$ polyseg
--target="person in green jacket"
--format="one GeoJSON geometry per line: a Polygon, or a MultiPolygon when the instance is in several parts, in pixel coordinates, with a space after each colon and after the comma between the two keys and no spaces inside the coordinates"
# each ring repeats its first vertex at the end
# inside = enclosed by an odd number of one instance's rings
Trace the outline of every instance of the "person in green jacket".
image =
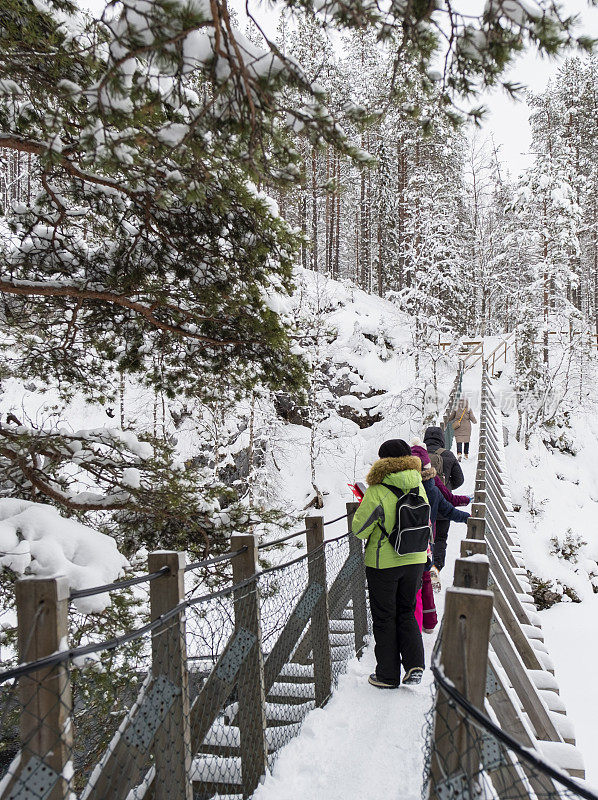
{"type": "Polygon", "coordinates": [[[411,454],[410,447],[402,439],[384,441],[379,450],[379,460],[374,463],[367,477],[368,488],[352,522],[352,532],[361,539],[366,539],[365,562],[375,644],[376,670],[368,679],[371,684],[380,688],[397,688],[400,683],[401,664],[404,672],[403,684],[420,684],[424,668],[424,651],[421,633],[414,614],[417,594],[422,584],[422,576],[427,560],[427,550],[401,555],[397,553],[387,538],[395,523],[397,497],[392,491],[384,487],[383,482],[394,486],[405,492],[417,487],[421,497],[427,499],[421,478],[421,460],[411,454]]]}

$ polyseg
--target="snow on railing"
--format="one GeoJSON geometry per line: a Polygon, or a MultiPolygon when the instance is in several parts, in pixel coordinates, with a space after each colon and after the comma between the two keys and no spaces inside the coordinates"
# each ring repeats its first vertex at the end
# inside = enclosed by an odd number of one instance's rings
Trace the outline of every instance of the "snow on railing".
{"type": "Polygon", "coordinates": [[[504,454],[501,414],[494,397],[486,364],[483,365],[479,457],[477,466],[474,501],[465,540],[461,541],[461,557],[455,563],[454,585],[447,590],[442,628],[433,658],[436,697],[429,720],[424,797],[445,800],[449,798],[555,798],[582,798],[598,800],[598,796],[574,779],[585,778],[583,760],[575,745],[574,733],[558,691],[553,666],[543,642],[540,620],[534,605],[514,519],[504,454]]]}
{"type": "Polygon", "coordinates": [[[362,542],[349,534],[355,504],[349,503],[346,514],[325,523],[322,517],[306,517],[306,529],[290,536],[306,535],[306,553],[282,564],[260,570],[257,540],[253,535],[232,536],[230,553],[186,565],[185,554],[160,550],[149,555],[147,575],[95,588],[98,593],[149,581],[150,621],[134,630],[102,641],[69,648],[69,586],[64,578],[20,580],[16,584],[20,664],[0,674],[0,798],[36,797],[63,800],[76,796],[86,800],[122,800],[155,797],[191,800],[193,794],[250,796],[283,745],[299,732],[300,723],[310,709],[325,704],[349,658],[363,649],[369,629],[362,542]],[[233,576],[228,586],[196,597],[185,595],[185,573],[229,559],[233,576]],[[347,518],[348,532],[325,541],[324,526],[347,518]]]}

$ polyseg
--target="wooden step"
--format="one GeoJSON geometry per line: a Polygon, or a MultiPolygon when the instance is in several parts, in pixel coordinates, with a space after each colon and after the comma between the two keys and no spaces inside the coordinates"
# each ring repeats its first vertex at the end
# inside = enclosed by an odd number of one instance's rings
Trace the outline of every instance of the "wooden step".
{"type": "Polygon", "coordinates": [[[312,664],[300,664],[292,661],[284,666],[279,675],[279,680],[283,680],[290,683],[313,683],[314,679],[314,669],[312,664]]]}
{"type": "Polygon", "coordinates": [[[315,699],[315,688],[313,683],[276,682],[273,686],[267,698],[268,702],[279,704],[298,704],[315,699]]]}
{"type": "MultiPolygon", "coordinates": [[[[268,726],[285,725],[301,722],[309,712],[315,708],[315,701],[311,700],[302,703],[294,704],[274,703],[266,702],[266,714],[268,726]]],[[[226,707],[224,711],[224,720],[226,724],[230,724],[238,712],[238,701],[226,707]]]]}
{"type": "MultiPolygon", "coordinates": [[[[200,754],[220,755],[226,757],[235,757],[240,755],[240,735],[238,727],[225,724],[222,720],[217,720],[212,726],[199,750],[200,754]]],[[[294,724],[271,727],[266,728],[266,738],[269,752],[273,754],[298,734],[301,726],[299,722],[294,724]]]]}
{"type": "Polygon", "coordinates": [[[353,618],[349,619],[336,620],[330,619],[330,632],[338,634],[343,633],[353,635],[354,633],[354,625],[353,618]]]}
{"type": "Polygon", "coordinates": [[[335,633],[330,633],[330,641],[331,647],[347,647],[354,643],[354,633],[352,632],[349,633],[345,632],[335,633]]]}

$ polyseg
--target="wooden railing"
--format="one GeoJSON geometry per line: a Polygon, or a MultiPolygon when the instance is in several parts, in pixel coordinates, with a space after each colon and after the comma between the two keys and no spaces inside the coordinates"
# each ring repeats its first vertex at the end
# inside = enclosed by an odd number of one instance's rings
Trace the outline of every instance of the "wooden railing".
{"type": "Polygon", "coordinates": [[[584,778],[583,764],[554,674],[554,666],[543,640],[540,618],[536,612],[514,518],[504,453],[501,413],[495,400],[487,365],[483,365],[479,452],[472,512],[455,566],[453,587],[447,589],[442,631],[434,663],[437,687],[429,779],[430,797],[438,800],[492,796],[497,798],[594,797],[591,792],[566,790],[555,776],[565,773],[576,778],[584,778]],[[499,734],[521,748],[520,757],[499,740],[499,734]],[[488,795],[479,789],[485,785],[493,786],[488,795]],[[485,724],[473,718],[476,713],[485,724]]]}
{"type": "MultiPolygon", "coordinates": [[[[145,627],[95,647],[68,649],[69,593],[65,578],[20,580],[16,585],[19,637],[19,666],[0,674],[0,691],[11,717],[0,715],[0,737],[5,743],[14,733],[20,747],[0,785],[1,800],[75,800],[119,800],[148,798],[178,800],[229,795],[250,797],[280,749],[298,730],[309,709],[326,704],[338,675],[351,655],[362,653],[369,627],[362,542],[349,533],[325,542],[323,517],[306,518],[306,553],[278,567],[260,568],[256,538],[250,534],[231,537],[232,584],[202,597],[185,597],[185,554],[162,551],[149,554],[151,620],[145,627]],[[94,726],[92,740],[116,719],[116,726],[97,762],[81,767],[81,751],[91,745],[86,741],[73,745],[82,723],[93,726],[95,710],[89,686],[104,669],[105,692],[110,692],[110,668],[122,669],[128,677],[121,697],[116,692],[113,706],[94,726]],[[205,669],[198,668],[203,643],[207,634],[223,644],[205,669]],[[137,657],[147,658],[149,670],[146,676],[126,660],[131,656],[121,646],[137,641],[137,657]],[[96,659],[89,665],[80,663],[84,653],[96,659]],[[268,630],[268,647],[264,645],[265,626],[268,630]]],[[[349,532],[356,504],[348,503],[346,516],[349,532]]]]}

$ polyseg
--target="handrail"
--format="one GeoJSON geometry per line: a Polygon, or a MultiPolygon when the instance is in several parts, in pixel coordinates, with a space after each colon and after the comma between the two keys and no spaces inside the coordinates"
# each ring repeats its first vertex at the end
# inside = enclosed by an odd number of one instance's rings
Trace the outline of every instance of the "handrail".
{"type": "Polygon", "coordinates": [[[146,582],[150,582],[166,574],[170,571],[169,567],[164,567],[156,572],[147,574],[124,580],[80,590],[72,590],[69,596],[70,600],[92,596],[103,593],[114,591],[136,585],[146,582]]]}
{"type": "Polygon", "coordinates": [[[184,571],[185,572],[201,568],[201,567],[208,566],[225,561],[233,559],[247,551],[248,547],[243,547],[235,551],[232,551],[213,557],[208,558],[185,566],[184,571]]]}
{"type": "Polygon", "coordinates": [[[568,789],[586,800],[598,800],[598,795],[575,781],[564,772],[556,768],[543,758],[530,749],[522,746],[518,741],[509,735],[471,703],[457,690],[452,682],[447,680],[442,669],[437,660],[434,660],[431,665],[431,670],[434,676],[435,681],[457,706],[463,710],[467,719],[472,719],[478,727],[486,731],[525,761],[551,777],[568,789]]]}
{"type": "MultiPolygon", "coordinates": [[[[494,377],[494,370],[498,352],[504,347],[504,353],[505,365],[508,350],[514,342],[515,332],[511,331],[504,337],[494,350],[489,353],[484,360],[487,365],[488,365],[492,359],[492,377],[494,377]]],[[[502,353],[499,357],[502,357],[502,353]]]]}
{"type": "MultiPolygon", "coordinates": [[[[432,659],[432,670],[438,691],[434,707],[435,725],[430,754],[430,797],[439,800],[458,786],[464,775],[469,780],[477,781],[477,772],[485,771],[500,797],[504,780],[513,780],[517,797],[527,796],[525,780],[537,781],[540,788],[554,780],[574,793],[570,797],[598,800],[598,796],[574,781],[585,776],[581,763],[572,760],[566,767],[568,774],[548,762],[542,754],[542,740],[569,747],[576,745],[572,734],[558,722],[529,670],[552,670],[546,648],[535,648],[534,641],[542,635],[525,626],[540,627],[531,597],[529,583],[521,574],[523,565],[515,522],[510,515],[511,497],[505,469],[500,415],[488,372],[489,360],[484,359],[482,372],[479,455],[474,502],[461,557],[455,564],[455,585],[447,590],[442,628],[444,635],[439,635],[432,659]],[[482,742],[488,739],[490,749],[511,751],[514,761],[502,760],[501,753],[489,758],[482,742]],[[467,732],[471,724],[483,729],[484,736],[467,732]],[[480,556],[475,560],[466,560],[473,554],[480,556]],[[534,777],[532,766],[540,773],[534,777]]],[[[504,339],[497,349],[508,346],[504,339]]],[[[557,787],[554,796],[561,796],[557,787]]]]}
{"type": "Polygon", "coordinates": [[[262,550],[285,542],[298,537],[307,533],[307,529],[301,531],[292,533],[290,534],[275,540],[264,542],[258,545],[258,550],[262,550]]]}
{"type": "MultiPolygon", "coordinates": [[[[165,567],[158,571],[119,581],[78,590],[71,591],[68,599],[73,600],[128,588],[146,582],[151,582],[169,572],[169,568],[165,567]]],[[[233,551],[192,563],[186,566],[184,571],[186,572],[226,561],[231,560],[245,552],[247,548],[243,548],[233,551]]],[[[257,549],[263,549],[276,545],[305,534],[308,530],[302,530],[278,539],[260,544],[257,549]]],[[[341,516],[323,523],[325,527],[348,517],[347,513],[341,516]]]]}
{"type": "MultiPolygon", "coordinates": [[[[306,529],[292,533],[278,539],[261,543],[258,547],[258,551],[264,549],[280,544],[308,533],[308,529],[306,529]]],[[[345,514],[334,519],[322,523],[324,527],[340,521],[347,518],[349,514],[345,514]]]]}
{"type": "MultiPolygon", "coordinates": [[[[334,538],[326,540],[320,546],[309,552],[283,563],[263,570],[240,582],[206,594],[196,598],[187,599],[149,623],[137,629],[105,641],[98,643],[92,643],[76,648],[61,650],[34,661],[22,664],[0,673],[0,684],[13,678],[17,678],[43,668],[99,652],[111,650],[142,637],[162,626],[169,620],[182,613],[187,609],[208,601],[229,595],[253,583],[262,576],[272,574],[309,558],[313,558],[314,554],[324,550],[327,546],[348,537],[348,532],[334,538]]],[[[170,571],[167,568],[159,571],[158,578],[170,571]]],[[[246,551],[246,547],[235,552],[235,556],[246,551]]]]}

